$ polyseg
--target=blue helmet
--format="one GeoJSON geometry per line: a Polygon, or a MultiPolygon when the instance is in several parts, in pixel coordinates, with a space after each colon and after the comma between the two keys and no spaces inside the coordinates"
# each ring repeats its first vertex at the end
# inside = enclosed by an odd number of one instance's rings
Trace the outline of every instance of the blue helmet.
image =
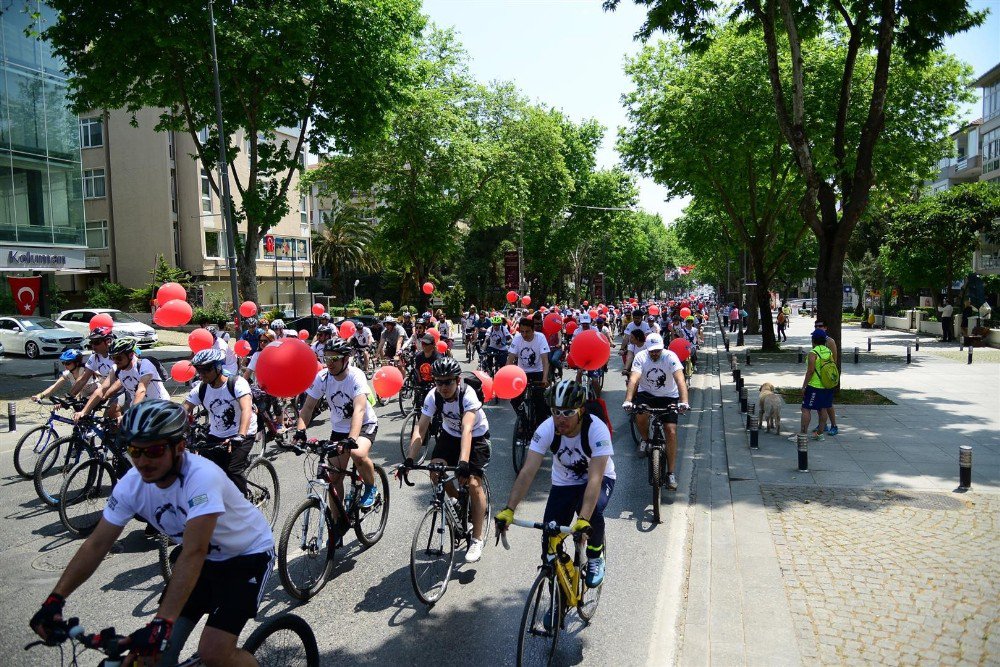
{"type": "Polygon", "coordinates": [[[83,356],[83,352],[79,349],[70,349],[63,352],[60,356],[60,361],[64,363],[72,362],[81,363],[83,356]]]}

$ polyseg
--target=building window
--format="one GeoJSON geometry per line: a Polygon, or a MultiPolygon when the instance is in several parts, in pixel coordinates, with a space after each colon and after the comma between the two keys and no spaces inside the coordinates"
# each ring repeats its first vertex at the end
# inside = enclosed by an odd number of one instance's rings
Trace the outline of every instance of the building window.
{"type": "Polygon", "coordinates": [[[94,118],[80,118],[80,126],[81,148],[94,148],[103,146],[103,122],[101,117],[94,118]]]}
{"type": "Polygon", "coordinates": [[[175,215],[178,212],[176,178],[176,169],[170,169],[170,192],[172,211],[175,215]]]}
{"type": "Polygon", "coordinates": [[[86,235],[87,247],[90,249],[104,249],[108,247],[108,225],[106,220],[101,220],[97,221],[86,221],[86,235]]]}
{"type": "Polygon", "coordinates": [[[300,225],[304,227],[308,227],[309,221],[308,211],[307,206],[307,200],[305,196],[301,196],[300,199],[300,225]]]}
{"type": "Polygon", "coordinates": [[[987,121],[1000,114],[1000,81],[996,82],[983,88],[983,120],[987,121]]]}
{"type": "Polygon", "coordinates": [[[982,172],[984,174],[1000,169],[1000,128],[997,128],[983,135],[983,143],[982,172]]]}
{"type": "Polygon", "coordinates": [[[203,146],[207,144],[209,140],[209,132],[208,128],[202,128],[198,133],[198,138],[200,142],[203,146]]]}
{"type": "Polygon", "coordinates": [[[167,131],[168,145],[168,151],[169,157],[172,161],[175,157],[174,131],[167,131]]]}
{"type": "Polygon", "coordinates": [[[216,231],[205,231],[205,254],[207,258],[223,258],[222,250],[223,246],[221,236],[222,232],[216,231]]]}
{"type": "Polygon", "coordinates": [[[102,168],[84,170],[83,175],[83,190],[85,199],[89,199],[104,198],[106,195],[105,182],[105,170],[102,168]]]}
{"type": "Polygon", "coordinates": [[[212,212],[213,210],[211,184],[206,170],[202,168],[200,171],[201,177],[201,189],[202,211],[205,212],[212,212]]]}
{"type": "Polygon", "coordinates": [[[179,267],[181,266],[180,243],[179,222],[175,220],[172,224],[172,235],[174,255],[174,260],[175,266],[179,267]]]}

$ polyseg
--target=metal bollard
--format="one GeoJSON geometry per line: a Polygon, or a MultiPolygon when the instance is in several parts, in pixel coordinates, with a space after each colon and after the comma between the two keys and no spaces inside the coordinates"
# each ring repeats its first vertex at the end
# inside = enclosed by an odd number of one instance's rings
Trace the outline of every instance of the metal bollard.
{"type": "Polygon", "coordinates": [[[968,347],[967,356],[967,365],[971,365],[973,361],[973,349],[971,345],[968,347]]]}
{"type": "Polygon", "coordinates": [[[797,349],[797,363],[802,363],[803,361],[803,351],[801,347],[797,349]]]}
{"type": "Polygon", "coordinates": [[[919,336],[915,336],[915,342],[914,346],[916,352],[920,350],[920,341],[919,336]]]}
{"type": "Polygon", "coordinates": [[[745,387],[741,389],[739,394],[740,398],[740,409],[741,413],[746,413],[748,409],[748,402],[747,404],[748,397],[748,393],[745,387]]]}
{"type": "Polygon", "coordinates": [[[960,479],[959,488],[963,489],[967,489],[971,488],[972,458],[972,446],[968,445],[961,445],[959,449],[960,479]]]}
{"type": "Polygon", "coordinates": [[[906,363],[909,364],[911,363],[911,346],[907,343],[906,350],[906,363]]]}
{"type": "Polygon", "coordinates": [[[807,449],[808,445],[808,435],[803,433],[799,433],[796,440],[798,457],[798,472],[808,472],[808,453],[807,449]]]}
{"type": "Polygon", "coordinates": [[[738,383],[741,377],[741,372],[739,368],[734,368],[732,371],[733,381],[738,383]]]}
{"type": "Polygon", "coordinates": [[[60,375],[60,371],[58,362],[53,362],[53,379],[55,380],[59,379],[60,375]]]}
{"type": "Polygon", "coordinates": [[[745,384],[744,378],[740,377],[737,380],[736,385],[736,389],[738,394],[740,394],[744,388],[745,384]]]}
{"type": "Polygon", "coordinates": [[[756,419],[755,415],[756,409],[755,403],[748,403],[747,417],[746,420],[745,430],[749,431],[751,428],[752,420],[756,419]]]}
{"type": "Polygon", "coordinates": [[[8,432],[14,432],[17,430],[16,419],[16,403],[12,401],[7,403],[8,419],[8,432]]]}
{"type": "Polygon", "coordinates": [[[872,341],[871,337],[867,337],[867,352],[871,353],[872,347],[872,341]]]}
{"type": "Polygon", "coordinates": [[[859,363],[859,347],[855,345],[854,350],[854,363],[857,364],[859,363]]]}
{"type": "Polygon", "coordinates": [[[746,349],[745,353],[746,357],[745,358],[745,362],[747,366],[752,366],[751,361],[750,350],[746,349]]]}
{"type": "Polygon", "coordinates": [[[750,448],[756,451],[759,447],[759,425],[757,415],[750,415],[750,448]]]}

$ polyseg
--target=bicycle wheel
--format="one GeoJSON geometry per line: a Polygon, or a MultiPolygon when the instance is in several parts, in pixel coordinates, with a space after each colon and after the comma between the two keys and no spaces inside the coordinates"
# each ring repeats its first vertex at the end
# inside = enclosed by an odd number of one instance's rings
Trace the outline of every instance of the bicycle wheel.
{"type": "Polygon", "coordinates": [[[59,490],[73,466],[84,460],[93,458],[96,452],[92,445],[82,440],[74,435],[61,438],[51,443],[39,456],[36,462],[34,473],[34,486],[36,493],[43,503],[55,509],[58,505],[58,498],[59,490]]]}
{"type": "MultiPolygon", "coordinates": [[[[593,588],[587,587],[585,580],[585,573],[581,573],[579,581],[580,590],[577,611],[582,620],[587,623],[592,620],[596,612],[604,582],[593,588]]],[[[604,544],[603,555],[607,560],[607,544],[604,544]]]]}
{"type": "Polygon", "coordinates": [[[375,465],[375,482],[377,493],[374,504],[369,509],[361,509],[356,501],[351,510],[353,517],[354,530],[358,539],[364,546],[369,547],[377,543],[383,536],[388,517],[390,501],[388,479],[384,470],[380,465],[375,465]]]}
{"type": "Polygon", "coordinates": [[[663,454],[662,446],[659,442],[650,448],[648,460],[649,470],[649,482],[652,488],[652,499],[653,523],[661,523],[660,507],[662,476],[661,478],[662,465],[661,461],[663,454]]]}
{"type": "Polygon", "coordinates": [[[302,665],[306,667],[318,667],[320,663],[318,645],[314,634],[308,623],[300,617],[293,614],[282,614],[263,623],[252,632],[242,649],[252,654],[261,667],[285,667],[289,665],[302,665]]]}
{"type": "Polygon", "coordinates": [[[410,572],[412,585],[417,596],[425,604],[432,605],[444,595],[451,575],[454,561],[454,533],[452,525],[444,518],[440,507],[432,505],[426,511],[414,535],[411,547],[410,572]]]}
{"type": "Polygon", "coordinates": [[[529,592],[522,616],[519,632],[517,666],[528,665],[551,664],[557,643],[562,617],[560,609],[562,592],[553,574],[545,568],[538,575],[529,592]]]}
{"type": "Polygon", "coordinates": [[[636,419],[634,414],[631,414],[629,418],[630,432],[634,443],[637,447],[640,442],[640,436],[636,419]]]}
{"type": "Polygon", "coordinates": [[[287,519],[282,530],[278,552],[278,570],[284,588],[294,598],[305,601],[312,597],[324,587],[333,569],[333,538],[327,518],[323,514],[318,498],[306,498],[287,519]]]}
{"type": "MultiPolygon", "coordinates": [[[[419,419],[419,412],[414,412],[405,418],[401,428],[399,441],[401,457],[403,461],[408,455],[411,438],[414,430],[419,419]]],[[[423,451],[424,447],[420,449],[423,451]]]]}
{"type": "Polygon", "coordinates": [[[67,531],[75,538],[87,537],[97,525],[102,515],[105,504],[117,480],[114,470],[108,462],[95,458],[83,461],[72,468],[66,477],[60,489],[58,506],[60,519],[67,531]]]}
{"type": "Polygon", "coordinates": [[[519,473],[524,462],[530,441],[530,437],[527,418],[523,413],[518,412],[513,433],[512,444],[512,461],[515,473],[519,473]]]}
{"type": "Polygon", "coordinates": [[[413,395],[414,389],[412,382],[409,376],[409,372],[407,372],[403,385],[397,395],[397,399],[400,411],[401,414],[406,415],[408,411],[408,405],[411,401],[413,395]]]}
{"type": "Polygon", "coordinates": [[[37,460],[44,449],[52,442],[60,437],[53,427],[48,424],[43,424],[32,428],[25,432],[18,441],[15,447],[13,456],[15,471],[22,477],[26,479],[32,478],[37,460]]]}
{"type": "Polygon", "coordinates": [[[480,479],[482,486],[483,486],[486,498],[486,504],[484,521],[483,534],[482,538],[485,544],[488,542],[493,523],[492,500],[491,493],[487,477],[486,477],[485,473],[480,479]]]}
{"type": "Polygon", "coordinates": [[[258,457],[244,472],[247,483],[247,497],[250,502],[261,510],[272,529],[278,515],[280,500],[280,490],[278,477],[274,466],[267,460],[258,457]]]}

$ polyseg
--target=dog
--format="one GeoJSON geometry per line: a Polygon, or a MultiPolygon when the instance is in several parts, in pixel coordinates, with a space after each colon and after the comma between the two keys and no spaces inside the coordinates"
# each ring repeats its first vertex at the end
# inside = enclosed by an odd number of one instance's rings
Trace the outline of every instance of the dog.
{"type": "Polygon", "coordinates": [[[773,426],[777,435],[780,435],[781,417],[781,411],[784,401],[780,395],[776,392],[773,383],[766,382],[761,385],[758,401],[759,409],[760,423],[765,424],[765,430],[769,432],[773,426]]]}

